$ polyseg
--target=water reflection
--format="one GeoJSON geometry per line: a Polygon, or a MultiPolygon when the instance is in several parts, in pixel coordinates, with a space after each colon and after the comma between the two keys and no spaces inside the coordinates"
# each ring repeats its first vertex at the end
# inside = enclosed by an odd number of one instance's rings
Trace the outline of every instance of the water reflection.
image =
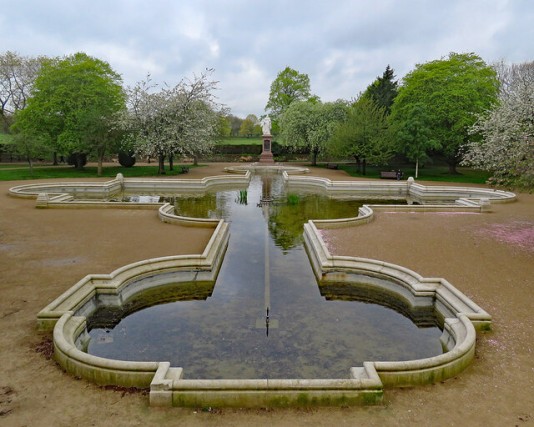
{"type": "Polygon", "coordinates": [[[411,314],[408,306],[385,295],[378,295],[356,285],[348,287],[331,284],[318,286],[302,243],[303,223],[309,219],[356,216],[362,201],[340,201],[309,194],[287,194],[280,175],[254,175],[247,191],[224,191],[199,197],[175,195],[175,210],[180,215],[227,219],[231,225],[231,235],[226,255],[214,287],[206,286],[205,300],[193,300],[200,297],[193,286],[182,287],[193,293],[188,297],[186,291],[173,300],[153,290],[150,294],[140,296],[118,314],[109,316],[107,324],[102,310],[90,321],[92,338],[86,351],[94,355],[125,360],[167,360],[174,366],[183,366],[186,378],[347,378],[350,366],[359,366],[365,360],[405,360],[433,356],[442,353],[439,337],[441,333],[430,309],[422,313],[411,314]]]}

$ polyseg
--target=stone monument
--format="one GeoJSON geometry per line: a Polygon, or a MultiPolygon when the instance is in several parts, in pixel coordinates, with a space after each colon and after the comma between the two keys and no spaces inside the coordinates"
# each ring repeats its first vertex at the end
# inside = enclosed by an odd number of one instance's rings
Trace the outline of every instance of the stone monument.
{"type": "Polygon", "coordinates": [[[260,122],[262,129],[263,136],[262,151],[260,158],[260,163],[274,163],[272,152],[272,145],[271,124],[271,120],[269,116],[265,116],[260,122]]]}

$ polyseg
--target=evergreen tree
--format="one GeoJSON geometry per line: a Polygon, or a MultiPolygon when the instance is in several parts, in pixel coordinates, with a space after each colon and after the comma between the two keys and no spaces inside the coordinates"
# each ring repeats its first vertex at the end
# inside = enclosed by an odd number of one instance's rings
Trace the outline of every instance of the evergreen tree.
{"type": "Polygon", "coordinates": [[[375,81],[370,85],[367,88],[363,95],[365,97],[374,101],[377,106],[384,108],[386,114],[389,114],[394,100],[397,94],[398,82],[395,78],[394,71],[388,64],[381,78],[377,77],[375,81]]]}

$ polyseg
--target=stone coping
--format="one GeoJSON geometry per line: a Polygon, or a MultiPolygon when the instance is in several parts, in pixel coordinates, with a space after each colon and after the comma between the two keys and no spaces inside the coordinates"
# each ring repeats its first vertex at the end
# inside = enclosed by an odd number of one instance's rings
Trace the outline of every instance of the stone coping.
{"type": "Polygon", "coordinates": [[[264,163],[254,162],[256,163],[233,166],[226,167],[225,171],[229,173],[241,173],[244,171],[248,171],[252,170],[257,171],[268,171],[280,173],[292,174],[306,174],[310,172],[309,168],[301,166],[290,166],[278,163],[273,165],[268,165],[264,163]]]}
{"type": "MultiPolygon", "coordinates": [[[[43,330],[52,329],[61,316],[68,312],[75,314],[91,312],[96,306],[97,302],[92,300],[102,295],[114,295],[121,302],[127,291],[127,298],[148,288],[172,282],[211,281],[215,280],[229,240],[229,225],[223,220],[203,220],[194,225],[205,227],[210,227],[215,229],[202,254],[180,255],[163,257],[144,260],[121,267],[110,274],[91,274],[86,276],[40,311],[37,316],[38,327],[43,330]]],[[[165,222],[186,223],[190,225],[194,223],[195,219],[175,216],[174,220],[168,218],[172,216],[168,213],[165,222]]]]}
{"type": "Polygon", "coordinates": [[[434,201],[439,202],[455,200],[458,204],[478,202],[487,200],[496,203],[516,201],[516,195],[511,192],[487,188],[451,186],[446,185],[426,186],[418,183],[411,177],[404,181],[380,181],[376,180],[362,181],[332,181],[328,178],[305,176],[292,176],[284,171],[283,176],[289,188],[300,189],[325,192],[329,197],[340,197],[368,199],[375,196],[385,199],[393,199],[404,198],[411,202],[422,202],[426,204],[434,201]]]}
{"type": "MultiPolygon", "coordinates": [[[[436,310],[445,323],[441,340],[447,352],[443,354],[425,359],[397,362],[369,362],[368,369],[374,369],[384,386],[404,386],[431,383],[449,378],[461,372],[473,360],[476,341],[476,330],[488,330],[491,326],[491,316],[443,278],[424,278],[418,274],[404,267],[371,259],[342,256],[331,256],[314,221],[309,221],[305,226],[304,234],[306,246],[315,273],[320,283],[334,282],[339,283],[355,283],[362,275],[367,277],[387,280],[375,283],[415,306],[418,298],[426,298],[432,300],[436,310]]],[[[360,372],[359,368],[352,368],[353,375],[360,372]]]]}
{"type": "MultiPolygon", "coordinates": [[[[54,329],[55,357],[59,364],[70,373],[97,383],[150,388],[150,404],[154,406],[272,406],[373,404],[382,401],[384,387],[426,384],[450,378],[463,370],[474,358],[476,331],[490,328],[492,317],[443,278],[425,278],[406,268],[376,260],[330,255],[319,229],[371,221],[375,209],[390,209],[402,211],[441,210],[485,211],[490,202],[504,202],[516,200],[513,193],[486,189],[462,187],[428,187],[412,182],[333,181],[315,177],[291,176],[286,168],[275,166],[276,171],[282,171],[289,187],[295,186],[314,191],[321,190],[334,197],[360,197],[365,193],[387,198],[422,197],[437,201],[456,199],[453,204],[401,205],[367,205],[362,207],[357,218],[328,221],[309,221],[304,228],[305,244],[315,273],[320,283],[356,283],[364,276],[377,286],[414,305],[433,303],[443,322],[442,344],[448,352],[437,356],[418,360],[402,361],[364,362],[362,367],[351,367],[346,379],[309,379],[187,380],[181,367],[172,367],[166,361],[136,362],[105,359],[87,354],[80,349],[87,338],[86,316],[93,311],[98,300],[117,304],[143,290],[172,282],[215,280],[229,237],[228,225],[223,221],[176,217],[170,204],[155,204],[161,221],[214,228],[214,232],[203,254],[157,258],[128,265],[106,275],[88,275],[38,313],[38,326],[43,329],[54,329]]],[[[242,170],[227,170],[241,175],[235,181],[227,177],[214,177],[197,180],[126,180],[119,175],[115,180],[102,184],[33,184],[11,188],[10,194],[22,197],[36,197],[44,199],[46,206],[68,204],[73,192],[82,189],[84,193],[104,194],[123,189],[130,183],[133,188],[154,189],[160,184],[170,191],[185,187],[195,191],[214,185],[248,184],[250,174],[250,164],[242,170]]],[[[273,166],[256,166],[264,170],[273,166]]]]}
{"type": "Polygon", "coordinates": [[[362,206],[357,217],[315,221],[322,228],[335,228],[368,223],[373,220],[375,211],[399,212],[467,212],[478,213],[491,211],[491,203],[506,203],[516,201],[516,194],[507,191],[476,187],[438,186],[427,186],[417,183],[411,178],[405,181],[384,182],[378,181],[332,181],[326,178],[302,176],[291,176],[283,171],[285,181],[289,188],[311,191],[321,191],[334,198],[346,198],[367,199],[372,198],[389,200],[406,199],[409,204],[367,204],[362,206]],[[415,201],[422,204],[413,204],[415,201]]]}
{"type": "Polygon", "coordinates": [[[105,182],[69,182],[24,184],[10,188],[9,195],[17,197],[37,199],[37,207],[63,207],[104,208],[109,207],[126,208],[157,208],[162,204],[154,203],[138,203],[113,201],[113,198],[125,192],[132,194],[142,193],[174,194],[178,192],[182,193],[201,194],[208,190],[247,187],[251,177],[251,172],[247,170],[235,171],[236,176],[226,175],[206,177],[201,179],[173,179],[124,178],[120,172],[115,179],[105,182]]]}

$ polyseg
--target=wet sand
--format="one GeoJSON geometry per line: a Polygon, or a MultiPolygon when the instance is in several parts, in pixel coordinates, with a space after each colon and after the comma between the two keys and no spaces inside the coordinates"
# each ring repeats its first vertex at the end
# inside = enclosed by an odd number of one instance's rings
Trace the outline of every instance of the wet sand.
{"type": "MultiPolygon", "coordinates": [[[[92,273],[108,273],[128,263],[159,256],[201,252],[209,238],[209,230],[165,224],[158,219],[156,210],[35,209],[35,201],[8,197],[8,188],[26,182],[0,182],[0,426],[52,426],[251,425],[377,425],[417,425],[522,426],[534,425],[534,336],[531,331],[534,318],[534,195],[520,193],[518,202],[493,206],[493,212],[482,214],[421,214],[381,213],[368,225],[326,231],[325,236],[332,253],[379,259],[405,266],[427,277],[444,277],[493,316],[493,331],[479,335],[475,361],[465,372],[445,382],[422,387],[386,390],[383,404],[376,407],[269,410],[201,410],[174,408],[149,408],[147,394],[105,389],[66,374],[47,356],[50,336],[36,331],[36,313],[86,275],[92,273]]],[[[196,178],[223,173],[224,163],[193,169],[183,178],[196,178]]],[[[340,171],[317,169],[311,173],[333,179],[352,179],[340,171]]]]}

